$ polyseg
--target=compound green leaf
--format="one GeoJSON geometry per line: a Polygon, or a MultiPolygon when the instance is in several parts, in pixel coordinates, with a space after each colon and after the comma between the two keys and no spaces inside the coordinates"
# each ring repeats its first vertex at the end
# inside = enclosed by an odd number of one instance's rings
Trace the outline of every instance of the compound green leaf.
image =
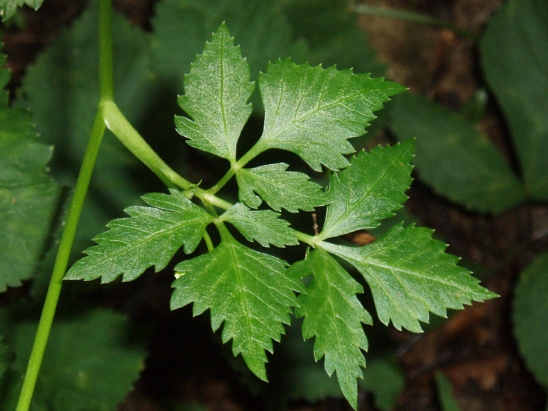
{"type": "Polygon", "coordinates": [[[191,146],[227,159],[232,162],[236,161],[236,145],[241,132],[252,111],[251,105],[247,103],[253,91],[254,84],[249,81],[249,67],[245,59],[241,57],[240,48],[235,46],[226,25],[222,24],[212,38],[211,43],[207,43],[202,54],[198,56],[192,66],[191,72],[184,77],[185,95],[179,97],[178,101],[180,106],[191,118],[176,116],[177,131],[182,135],[188,138],[187,143],[191,146]]]}
{"type": "Polygon", "coordinates": [[[321,171],[321,164],[333,170],[338,170],[349,165],[343,154],[351,154],[355,150],[346,139],[363,135],[367,126],[375,117],[373,112],[381,109],[389,97],[404,90],[403,86],[378,78],[374,79],[366,74],[355,74],[349,70],[339,71],[334,67],[325,69],[320,66],[312,67],[307,64],[298,65],[287,59],[268,64],[267,73],[259,75],[259,86],[265,109],[265,120],[264,131],[259,143],[262,147],[283,149],[296,153],[316,171],[321,171]]]}
{"type": "Polygon", "coordinates": [[[294,213],[301,209],[305,211],[313,211],[315,207],[325,205],[328,201],[326,193],[323,191],[321,186],[310,181],[308,175],[303,173],[286,171],[288,165],[284,163],[277,163],[258,167],[250,169],[240,169],[236,175],[239,188],[239,196],[240,200],[250,207],[257,208],[262,202],[261,198],[272,208],[277,211],[281,211],[282,208],[294,213]],[[260,195],[255,195],[254,192],[260,195]]]}
{"type": "Polygon", "coordinates": [[[541,0],[533,0],[527,1],[511,0],[501,6],[499,13],[490,20],[480,45],[482,63],[488,82],[495,94],[507,119],[517,151],[523,176],[528,192],[534,200],[548,201],[548,175],[545,170],[548,163],[548,119],[546,115],[548,106],[548,2],[541,0]]]}
{"type": "Polygon", "coordinates": [[[357,410],[357,378],[362,378],[362,367],[365,367],[365,360],[362,351],[368,349],[368,343],[361,324],[372,324],[372,318],[363,307],[356,297],[356,293],[363,293],[363,289],[334,258],[320,248],[311,252],[306,261],[296,263],[291,269],[301,271],[303,277],[312,273],[314,278],[307,288],[306,294],[301,294],[298,299],[299,306],[296,310],[296,317],[304,317],[302,332],[305,339],[315,337],[314,352],[315,359],[318,360],[325,356],[325,369],[330,376],[335,371],[339,384],[344,395],[352,406],[357,410]]]}
{"type": "Polygon", "coordinates": [[[171,194],[151,193],[142,197],[145,202],[153,207],[132,206],[124,210],[131,218],[115,219],[108,224],[109,230],[93,238],[98,245],[85,250],[87,256],[76,262],[64,278],[68,280],[92,280],[100,277],[103,283],[110,282],[123,273],[123,281],[131,281],[138,277],[148,268],[154,265],[157,272],[165,267],[178,249],[184,245],[185,254],[192,253],[202,239],[206,226],[213,221],[213,217],[204,210],[190,202],[183,194],[175,190],[171,190],[171,194]]]}
{"type": "Polygon", "coordinates": [[[177,309],[193,302],[193,315],[198,315],[209,309],[211,310],[211,324],[214,331],[224,322],[222,337],[224,343],[233,340],[232,351],[235,356],[241,353],[250,370],[261,379],[267,380],[265,366],[267,358],[264,350],[273,351],[272,339],[278,341],[284,332],[283,323],[289,324],[291,308],[296,305],[296,298],[292,290],[304,291],[301,283],[286,276],[286,262],[275,257],[255,251],[242,245],[232,238],[225,227],[221,226],[222,241],[213,251],[193,259],[179,263],[175,268],[178,277],[173,284],[174,290],[171,301],[171,309],[177,309]]]}
{"type": "Polygon", "coordinates": [[[523,186],[497,148],[483,135],[478,132],[473,124],[460,115],[452,112],[442,106],[422,97],[407,93],[397,97],[392,106],[392,116],[391,129],[401,142],[416,137],[416,156],[413,162],[417,168],[419,178],[441,195],[472,210],[497,214],[516,206],[526,198],[523,186]]]}
{"type": "Polygon", "coordinates": [[[548,254],[544,254],[539,257],[528,267],[522,273],[516,288],[513,313],[514,329],[520,350],[528,367],[539,383],[548,389],[548,363],[543,359],[548,358],[548,331],[546,325],[546,318],[548,318],[548,254]]]}
{"type": "MultiPolygon", "coordinates": [[[[52,147],[39,142],[38,137],[34,129],[30,113],[24,110],[7,107],[7,101],[1,101],[0,106],[0,219],[2,226],[0,233],[0,293],[11,287],[21,286],[21,281],[32,277],[36,272],[45,248],[61,190],[48,174],[47,164],[52,154],[52,147]]],[[[6,60],[2,54],[0,65],[6,60]]],[[[3,68],[0,72],[7,73],[3,68]]]]}
{"type": "Polygon", "coordinates": [[[447,308],[462,309],[464,304],[471,304],[472,300],[483,301],[497,296],[479,285],[478,280],[471,276],[469,271],[457,265],[458,257],[443,253],[447,245],[431,238],[432,230],[410,226],[405,228],[401,225],[396,225],[385,235],[371,244],[361,247],[346,247],[323,242],[319,244],[322,248],[344,259],[353,265],[364,277],[371,289],[379,319],[385,326],[391,321],[398,330],[403,327],[412,332],[422,332],[419,321],[428,322],[430,312],[445,318],[447,308]]]}
{"type": "Polygon", "coordinates": [[[377,227],[382,219],[392,216],[408,198],[404,193],[410,186],[412,169],[410,162],[413,156],[414,140],[402,144],[383,148],[379,146],[369,153],[362,151],[350,160],[351,165],[337,174],[333,172],[328,192],[330,203],[327,208],[327,212],[323,230],[320,234],[321,238],[330,238],[363,229],[368,229],[377,227]]]}
{"type": "Polygon", "coordinates": [[[17,10],[17,7],[22,7],[23,5],[27,5],[37,10],[42,4],[44,0],[0,0],[0,13],[3,23],[9,19],[14,15],[17,10]]]}
{"type": "MultiPolygon", "coordinates": [[[[139,343],[132,341],[129,321],[124,317],[109,311],[100,310],[82,314],[56,318],[52,328],[33,398],[32,410],[81,411],[112,411],[130,390],[134,382],[143,368],[146,351],[139,343]]],[[[9,326],[9,331],[5,336],[10,346],[15,349],[16,359],[12,369],[22,374],[25,370],[37,327],[37,320],[22,318],[13,318],[9,326]]],[[[1,318],[5,326],[5,318],[1,318]]]]}
{"type": "Polygon", "coordinates": [[[281,214],[268,210],[251,210],[241,203],[237,203],[220,216],[222,220],[230,223],[236,227],[249,241],[255,240],[265,247],[269,247],[270,243],[280,248],[286,245],[295,245],[299,243],[293,231],[289,226],[289,222],[279,218],[281,214]]]}

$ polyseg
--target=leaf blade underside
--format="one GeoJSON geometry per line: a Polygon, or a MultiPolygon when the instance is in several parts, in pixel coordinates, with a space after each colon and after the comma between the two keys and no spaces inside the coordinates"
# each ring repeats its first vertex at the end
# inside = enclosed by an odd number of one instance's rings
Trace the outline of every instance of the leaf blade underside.
{"type": "Polygon", "coordinates": [[[432,230],[411,226],[395,225],[390,231],[373,243],[362,247],[347,247],[324,242],[319,244],[323,249],[344,259],[354,266],[364,277],[371,289],[379,319],[386,326],[391,320],[395,328],[399,329],[403,327],[412,332],[422,332],[419,321],[428,322],[430,312],[445,318],[447,308],[462,309],[464,304],[471,304],[471,300],[482,301],[498,296],[479,285],[479,281],[470,275],[469,271],[456,265],[458,258],[444,252],[447,245],[431,238],[432,230]]]}
{"type": "Polygon", "coordinates": [[[313,280],[307,288],[307,293],[299,295],[298,300],[299,306],[296,310],[296,317],[304,317],[302,331],[304,340],[315,336],[314,349],[314,354],[316,362],[325,356],[325,370],[331,376],[335,371],[341,389],[345,397],[356,410],[357,406],[357,379],[363,376],[361,369],[365,367],[365,359],[361,350],[368,350],[368,342],[361,323],[372,325],[372,318],[356,297],[356,293],[363,293],[363,287],[351,277],[348,273],[337,261],[321,248],[317,248],[311,252],[306,260],[296,263],[290,270],[302,271],[301,277],[313,273],[313,280]]]}
{"type": "Polygon", "coordinates": [[[138,277],[148,268],[154,265],[157,272],[165,267],[178,249],[184,245],[184,250],[188,255],[198,246],[206,227],[214,219],[207,212],[192,203],[178,191],[171,189],[171,194],[151,193],[142,197],[145,202],[153,207],[133,206],[125,210],[131,217],[112,220],[108,225],[109,231],[100,234],[93,239],[99,244],[85,250],[86,256],[75,263],[65,276],[66,280],[82,279],[88,281],[101,277],[103,283],[110,282],[123,273],[123,281],[131,281],[138,277]]]}

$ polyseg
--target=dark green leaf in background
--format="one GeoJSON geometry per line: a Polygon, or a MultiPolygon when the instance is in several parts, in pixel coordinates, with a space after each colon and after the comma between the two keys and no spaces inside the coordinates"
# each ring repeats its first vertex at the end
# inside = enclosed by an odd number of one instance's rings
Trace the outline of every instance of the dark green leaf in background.
{"type": "MultiPolygon", "coordinates": [[[[235,43],[241,46],[242,52],[250,66],[252,79],[256,79],[259,71],[264,69],[270,60],[297,54],[303,54],[303,45],[294,45],[291,39],[291,29],[286,20],[277,7],[275,2],[259,0],[163,0],[157,5],[153,22],[153,35],[151,42],[153,69],[162,79],[170,82],[173,91],[182,92],[183,75],[190,71],[190,64],[202,50],[206,41],[221,23],[225,22],[235,39],[235,43]]],[[[254,100],[254,110],[258,108],[254,100]]]]}
{"type": "Polygon", "coordinates": [[[156,193],[151,193],[142,197],[145,202],[154,207],[144,207],[136,206],[127,208],[125,211],[131,218],[115,219],[108,224],[109,231],[100,234],[93,239],[98,245],[85,250],[87,256],[76,262],[64,277],[68,280],[92,280],[100,277],[103,283],[111,282],[122,273],[124,281],[131,281],[141,275],[148,267],[155,266],[156,272],[166,267],[177,250],[184,245],[184,251],[189,254],[197,247],[202,238],[205,228],[214,219],[206,211],[190,202],[185,196],[176,190],[172,190],[171,195],[156,193]]]}
{"type": "Polygon", "coordinates": [[[379,410],[385,411],[389,411],[393,410],[398,396],[405,389],[405,380],[404,373],[398,365],[398,359],[394,352],[389,355],[366,360],[368,365],[364,371],[364,379],[358,381],[360,389],[366,390],[373,393],[375,397],[375,404],[379,410]]]}
{"type": "MultiPolygon", "coordinates": [[[[21,109],[7,107],[7,95],[3,93],[0,109],[0,219],[2,226],[0,232],[0,292],[5,291],[8,286],[13,287],[20,286],[22,280],[29,279],[37,272],[39,263],[44,252],[59,198],[60,189],[48,174],[47,164],[52,154],[52,147],[39,142],[38,137],[33,125],[30,113],[21,109]]],[[[7,70],[1,68],[3,81],[7,81],[9,77],[7,70]]],[[[0,66],[5,61],[5,57],[1,55],[0,66]]]]}
{"type": "MultiPolygon", "coordinates": [[[[95,115],[99,97],[98,47],[97,42],[98,2],[91,2],[89,8],[76,20],[69,30],[63,29],[44,53],[39,56],[35,65],[29,67],[23,84],[37,129],[44,141],[55,146],[52,168],[58,181],[62,184],[73,186],[81,163],[95,115]]],[[[116,12],[112,14],[115,99],[118,107],[136,127],[142,122],[154,94],[156,82],[148,67],[147,47],[145,34],[116,12]]],[[[132,168],[138,167],[140,163],[107,131],[102,144],[83,215],[85,219],[79,226],[79,233],[84,231],[89,241],[106,223],[105,209],[111,207],[120,210],[138,201],[141,193],[130,178],[132,168]]]]}
{"type": "Polygon", "coordinates": [[[413,154],[414,140],[387,148],[378,147],[369,152],[362,151],[350,160],[351,165],[337,174],[333,172],[328,193],[330,200],[323,229],[319,236],[324,239],[342,235],[363,229],[375,228],[380,224],[381,220],[392,216],[402,205],[407,199],[405,192],[411,184],[411,174],[412,168],[410,164],[413,154]]]}
{"type": "Polygon", "coordinates": [[[222,337],[224,343],[233,340],[232,351],[235,356],[241,354],[250,370],[261,379],[267,381],[265,365],[267,361],[265,350],[273,352],[272,340],[279,341],[284,331],[283,324],[289,324],[291,308],[296,305],[296,298],[292,290],[304,291],[301,283],[286,276],[286,262],[275,257],[255,251],[237,242],[223,226],[221,243],[212,251],[204,255],[179,263],[175,268],[177,278],[173,284],[174,290],[171,301],[171,309],[177,309],[193,302],[194,316],[211,309],[211,324],[214,331],[224,322],[222,337]]]}
{"type": "Polygon", "coordinates": [[[304,321],[302,326],[303,338],[307,339],[315,337],[314,348],[314,356],[317,361],[324,357],[326,373],[331,376],[335,371],[342,391],[345,397],[353,407],[357,410],[357,379],[362,377],[362,367],[366,367],[362,350],[368,350],[368,342],[361,324],[372,324],[372,318],[357,299],[356,294],[363,293],[363,287],[351,277],[345,269],[332,257],[320,248],[312,251],[306,261],[298,262],[292,267],[291,271],[299,271],[301,278],[313,274],[313,280],[307,288],[306,294],[301,294],[298,299],[299,306],[296,310],[296,317],[304,317],[304,321]]]}
{"type": "Polygon", "coordinates": [[[392,120],[390,127],[401,142],[416,137],[416,150],[413,162],[416,166],[419,178],[441,195],[472,210],[497,214],[516,206],[525,199],[525,193],[522,185],[503,156],[489,140],[475,129],[474,125],[458,114],[423,97],[407,93],[397,97],[392,104],[392,120]]]}
{"type": "Polygon", "coordinates": [[[446,244],[431,238],[432,230],[410,226],[395,225],[389,232],[371,244],[361,247],[349,247],[323,242],[318,245],[351,263],[364,277],[372,291],[378,317],[383,324],[387,325],[391,320],[395,328],[399,329],[403,327],[412,332],[422,332],[419,321],[428,322],[430,312],[445,318],[447,308],[462,309],[464,304],[471,304],[471,300],[482,301],[496,297],[494,293],[482,288],[468,270],[456,265],[457,257],[444,253],[446,244]]]}
{"type": "Polygon", "coordinates": [[[339,71],[332,67],[324,69],[320,66],[312,67],[307,64],[297,65],[289,59],[269,63],[266,73],[259,76],[259,87],[265,110],[265,122],[263,134],[258,144],[262,144],[269,148],[277,148],[293,152],[298,155],[316,171],[320,171],[322,164],[335,171],[350,165],[343,155],[353,153],[354,149],[347,139],[363,135],[367,126],[375,117],[373,112],[381,109],[391,96],[406,90],[398,84],[364,74],[355,74],[349,70],[339,71]]]}
{"type": "Polygon", "coordinates": [[[375,77],[382,77],[385,73],[385,66],[376,57],[376,53],[370,44],[366,30],[360,29],[357,15],[350,12],[347,0],[279,0],[281,8],[292,28],[294,39],[305,39],[309,49],[306,60],[312,65],[322,64],[326,67],[336,64],[339,69],[352,69],[358,73],[370,73],[375,77]]]}
{"type": "Polygon", "coordinates": [[[438,393],[442,409],[442,411],[461,411],[461,409],[458,405],[453,392],[453,389],[450,382],[441,372],[436,372],[436,381],[438,389],[438,393]]]}
{"type": "Polygon", "coordinates": [[[515,292],[515,296],[513,317],[515,334],[522,354],[528,367],[533,373],[538,382],[548,389],[548,362],[544,359],[548,359],[548,329],[547,325],[548,313],[548,254],[543,254],[522,272],[515,292]]]}
{"type": "Polygon", "coordinates": [[[239,47],[235,46],[226,25],[222,24],[206,45],[202,54],[197,56],[191,67],[191,72],[184,77],[185,94],[178,99],[179,105],[191,118],[176,115],[177,132],[188,138],[187,143],[191,146],[213,154],[228,160],[232,163],[236,161],[236,146],[241,132],[251,113],[252,108],[248,101],[253,91],[254,84],[249,81],[249,67],[246,61],[241,55],[239,47]]]}
{"type": "Polygon", "coordinates": [[[12,367],[15,359],[15,355],[4,342],[4,338],[0,334],[0,409],[5,410],[15,410],[16,404],[21,386],[22,376],[19,372],[15,371],[12,367]]]}
{"type": "MultiPolygon", "coordinates": [[[[112,411],[128,392],[144,366],[145,350],[130,337],[128,320],[123,316],[107,311],[95,311],[84,315],[80,314],[68,318],[58,317],[53,325],[33,399],[32,411],[112,411]]],[[[25,370],[37,327],[37,321],[23,318],[11,317],[4,311],[1,316],[0,327],[5,334],[6,340],[16,353],[16,360],[12,368],[22,374],[25,370]]]]}
{"type": "Polygon", "coordinates": [[[220,216],[223,221],[227,221],[233,225],[250,241],[256,240],[264,247],[268,247],[272,244],[278,247],[285,247],[285,245],[297,245],[298,241],[293,231],[286,220],[280,219],[280,214],[269,210],[251,210],[241,203],[237,203],[220,216]]]}
{"type": "Polygon", "coordinates": [[[497,15],[490,20],[480,46],[482,61],[487,80],[493,90],[508,121],[520,163],[528,194],[535,200],[548,201],[548,112],[548,3],[544,0],[531,0],[527,1],[511,0],[502,5],[497,15]]]}
{"type": "MultiPolygon", "coordinates": [[[[63,29],[56,38],[54,42],[38,59],[35,65],[29,67],[24,83],[24,87],[29,97],[29,104],[39,131],[45,140],[60,146],[58,150],[65,149],[76,160],[81,161],[89,136],[99,98],[97,28],[98,15],[97,4],[93,3],[74,23],[70,30],[63,29]]],[[[115,97],[117,104],[130,121],[137,123],[143,111],[147,106],[155,81],[147,66],[147,58],[146,35],[117,13],[113,13],[113,44],[115,97]]],[[[112,162],[119,168],[122,160],[128,161],[131,157],[115,139],[107,138],[98,160],[97,170],[106,174],[112,180],[112,162]]],[[[104,185],[109,186],[106,180],[104,185]]]]}
{"type": "Polygon", "coordinates": [[[238,183],[240,200],[250,207],[255,208],[259,207],[263,199],[273,210],[280,211],[282,207],[295,214],[300,209],[306,211],[313,211],[315,207],[327,204],[328,200],[327,196],[320,185],[309,181],[309,176],[303,173],[287,171],[288,165],[284,163],[277,163],[249,169],[242,169],[237,172],[236,176],[238,183]]]}

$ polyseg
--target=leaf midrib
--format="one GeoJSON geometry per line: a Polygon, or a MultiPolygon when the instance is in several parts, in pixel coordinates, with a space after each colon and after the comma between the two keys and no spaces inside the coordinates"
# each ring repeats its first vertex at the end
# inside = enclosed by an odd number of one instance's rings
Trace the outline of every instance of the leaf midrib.
{"type": "MultiPolygon", "coordinates": [[[[339,217],[336,221],[331,224],[329,230],[321,230],[326,233],[321,238],[329,238],[330,234],[334,228],[338,226],[342,220],[349,218],[355,210],[370,194],[381,182],[385,176],[394,165],[406,152],[402,151],[399,156],[394,158],[389,167],[385,168],[385,169],[381,176],[378,177],[376,182],[356,201],[355,201],[353,206],[348,207],[351,199],[349,195],[347,196],[347,212],[339,217]]],[[[346,190],[342,190],[348,193],[351,193],[351,190],[346,189],[347,187],[339,178],[339,181],[344,187],[346,190]]],[[[369,216],[375,215],[371,212],[369,216]]],[[[355,225],[356,223],[352,224],[355,225]]]]}

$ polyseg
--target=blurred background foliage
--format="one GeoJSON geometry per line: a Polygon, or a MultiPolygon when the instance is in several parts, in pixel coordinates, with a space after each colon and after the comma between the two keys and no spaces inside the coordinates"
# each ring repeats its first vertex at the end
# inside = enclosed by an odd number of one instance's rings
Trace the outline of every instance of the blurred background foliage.
{"type": "MultiPolygon", "coordinates": [[[[543,0],[476,1],[468,0],[380,0],[354,4],[344,0],[118,0],[113,22],[115,93],[119,108],[170,166],[190,180],[210,186],[225,173],[227,165],[188,147],[174,130],[173,115],[181,114],[175,99],[182,91],[182,77],[211,34],[224,20],[249,63],[253,80],[269,61],[289,56],[298,63],[322,64],[387,77],[411,88],[380,112],[365,136],[353,140],[356,150],[416,137],[415,178],[408,205],[396,218],[437,228],[437,235],[501,298],[454,315],[447,322],[433,318],[424,336],[378,327],[366,331],[372,345],[360,389],[360,410],[544,410],[546,402],[548,350],[548,258],[548,3],[543,0]]],[[[270,385],[259,382],[209,332],[207,319],[191,319],[190,311],[168,312],[172,266],[160,273],[144,276],[130,284],[67,283],[32,410],[228,410],[239,409],[346,410],[338,386],[313,359],[311,341],[303,342],[298,327],[290,327],[269,363],[270,385]]],[[[4,43],[8,69],[0,73],[1,84],[6,86],[0,106],[0,331],[0,409],[12,410],[62,227],[65,209],[82,159],[98,99],[97,34],[97,3],[66,0],[47,0],[37,12],[21,6],[39,7],[41,2],[2,0],[4,43]]],[[[107,131],[78,231],[72,262],[111,219],[123,216],[123,208],[141,203],[140,195],[166,189],[107,131]]],[[[258,138],[262,128],[262,105],[257,91],[252,98],[254,113],[240,141],[242,150],[258,138]]],[[[345,239],[361,245],[382,234],[380,229],[345,239]]],[[[292,221],[294,226],[310,232],[313,221],[292,221]]],[[[295,170],[305,166],[296,156],[285,153],[295,170]]],[[[315,181],[326,182],[327,174],[315,173],[315,181]]],[[[365,307],[372,307],[370,294],[363,296],[365,307]]],[[[289,263],[296,257],[282,254],[289,263]]],[[[228,200],[237,193],[226,191],[228,200]]]]}

